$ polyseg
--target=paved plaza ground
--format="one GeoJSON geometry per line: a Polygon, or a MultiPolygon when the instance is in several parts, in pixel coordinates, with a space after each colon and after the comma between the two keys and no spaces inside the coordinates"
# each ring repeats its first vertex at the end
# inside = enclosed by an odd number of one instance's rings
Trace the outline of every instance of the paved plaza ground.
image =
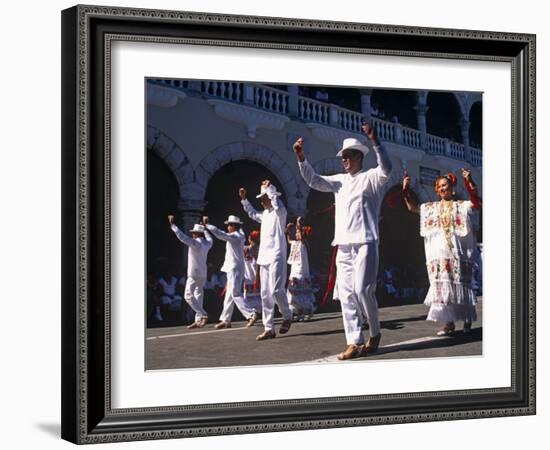
{"type": "MultiPolygon", "coordinates": [[[[215,330],[212,323],[201,329],[188,330],[185,326],[146,329],[146,370],[185,368],[248,366],[267,364],[282,364],[339,362],[335,356],[345,348],[345,341],[341,313],[324,313],[315,315],[310,321],[294,323],[288,333],[266,341],[257,342],[254,338],[264,330],[260,320],[252,328],[245,328],[246,322],[233,322],[231,329],[215,330]]],[[[381,331],[382,335],[379,351],[367,357],[371,359],[434,358],[457,356],[482,356],[482,338],[481,301],[478,306],[478,319],[469,333],[462,333],[462,323],[457,323],[457,331],[451,336],[439,337],[435,334],[441,325],[426,321],[427,308],[421,304],[380,308],[381,331]]]]}

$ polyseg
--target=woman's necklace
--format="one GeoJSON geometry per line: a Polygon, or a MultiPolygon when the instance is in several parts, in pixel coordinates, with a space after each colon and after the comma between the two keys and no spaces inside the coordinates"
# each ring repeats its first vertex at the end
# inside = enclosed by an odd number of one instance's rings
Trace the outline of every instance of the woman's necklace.
{"type": "Polygon", "coordinates": [[[453,200],[443,200],[443,198],[440,202],[440,218],[442,226],[449,249],[451,250],[453,249],[452,236],[452,214],[453,200]]]}

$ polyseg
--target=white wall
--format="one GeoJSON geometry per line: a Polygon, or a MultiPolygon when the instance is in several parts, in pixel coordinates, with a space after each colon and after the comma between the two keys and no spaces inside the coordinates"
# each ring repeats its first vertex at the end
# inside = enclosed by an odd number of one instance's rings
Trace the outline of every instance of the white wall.
{"type": "MultiPolygon", "coordinates": [[[[1,232],[3,321],[0,330],[2,354],[0,377],[1,444],[3,448],[67,448],[71,445],[59,439],[60,367],[60,97],[60,10],[73,5],[70,1],[55,0],[47,2],[11,2],[3,6],[2,45],[1,143],[2,149],[0,188],[3,210],[1,232]]],[[[113,5],[320,19],[537,33],[538,124],[548,123],[548,85],[542,82],[550,77],[548,56],[550,35],[541,4],[533,0],[493,3],[470,0],[442,4],[436,1],[394,0],[390,2],[302,2],[279,0],[275,2],[177,0],[110,0],[104,4],[113,5]]],[[[542,426],[550,420],[550,397],[548,383],[548,353],[549,328],[543,318],[550,317],[550,310],[544,291],[540,288],[538,314],[538,416],[331,430],[207,438],[190,440],[118,444],[120,448],[175,448],[204,449],[216,446],[223,448],[292,448],[306,444],[320,448],[333,448],[344,443],[366,448],[461,449],[471,447],[511,448],[528,447],[547,434],[542,426]]],[[[548,127],[540,126],[538,130],[538,172],[549,165],[546,149],[550,146],[548,127]]],[[[541,249],[548,248],[548,241],[539,225],[538,244],[539,279],[549,270],[541,249]]],[[[542,194],[548,194],[546,182],[539,177],[539,224],[545,223],[548,216],[542,194]]]]}

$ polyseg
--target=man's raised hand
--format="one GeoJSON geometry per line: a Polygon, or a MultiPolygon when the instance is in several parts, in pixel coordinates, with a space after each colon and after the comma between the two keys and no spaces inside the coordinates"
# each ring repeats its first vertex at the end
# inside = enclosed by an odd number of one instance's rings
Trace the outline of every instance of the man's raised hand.
{"type": "Polygon", "coordinates": [[[240,200],[244,200],[246,199],[247,193],[246,189],[241,187],[239,190],[239,197],[242,199],[240,200]]]}
{"type": "Polygon", "coordinates": [[[362,124],[362,130],[367,136],[373,145],[378,145],[379,143],[375,127],[372,126],[368,123],[366,122],[362,124]]]}
{"type": "Polygon", "coordinates": [[[469,182],[473,181],[472,180],[471,175],[471,171],[467,169],[463,168],[462,169],[462,175],[465,180],[469,182]]]}
{"type": "Polygon", "coordinates": [[[170,225],[173,225],[174,223],[174,216],[172,215],[168,215],[168,221],[170,225]]]}
{"type": "Polygon", "coordinates": [[[300,162],[304,161],[305,158],[304,153],[304,142],[302,138],[299,138],[293,145],[293,150],[295,153],[297,157],[300,162]]]}

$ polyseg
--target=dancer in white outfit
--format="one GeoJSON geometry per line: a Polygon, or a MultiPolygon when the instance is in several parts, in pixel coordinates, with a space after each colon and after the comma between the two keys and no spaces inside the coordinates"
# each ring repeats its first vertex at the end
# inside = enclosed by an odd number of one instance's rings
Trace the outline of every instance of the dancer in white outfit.
{"type": "Polygon", "coordinates": [[[243,294],[244,262],[244,251],[245,235],[241,228],[242,224],[241,220],[236,216],[230,215],[225,223],[227,227],[227,232],[222,231],[213,225],[209,224],[208,217],[203,217],[203,222],[207,229],[217,238],[226,242],[225,260],[220,270],[226,273],[227,281],[225,288],[224,305],[216,329],[230,328],[232,316],[235,304],[248,322],[249,327],[253,325],[257,319],[254,309],[247,306],[244,301],[243,294]]]}
{"type": "Polygon", "coordinates": [[[278,197],[281,195],[268,179],[262,182],[260,194],[255,197],[260,199],[264,209],[261,213],[254,209],[246,197],[246,192],[245,188],[240,188],[239,195],[244,209],[251,218],[261,224],[261,238],[257,263],[260,271],[260,278],[262,306],[262,316],[264,328],[264,332],[257,336],[257,340],[273,339],[276,335],[274,328],[274,308],[276,302],[283,317],[283,321],[279,330],[280,335],[288,332],[290,328],[292,315],[289,307],[285,289],[287,266],[286,262],[287,256],[287,244],[285,234],[287,212],[285,207],[278,197]]]}
{"type": "Polygon", "coordinates": [[[290,251],[288,261],[291,267],[287,292],[290,308],[297,321],[309,320],[315,311],[315,298],[311,285],[311,281],[309,267],[309,260],[306,242],[311,231],[311,226],[304,227],[302,223],[302,218],[298,217],[296,222],[295,239],[291,239],[290,231],[293,225],[291,222],[287,226],[287,235],[290,246],[290,251]]]}
{"type": "Polygon", "coordinates": [[[302,177],[311,188],[321,191],[335,193],[335,234],[332,246],[338,245],[336,260],[338,294],[342,307],[342,313],[347,345],[346,349],[337,356],[340,360],[360,357],[377,351],[381,336],[378,314],[378,305],[375,297],[376,281],[378,269],[378,228],[380,209],[385,191],[385,185],[391,172],[392,164],[385,150],[378,141],[375,129],[365,122],[362,128],[372,145],[377,157],[377,167],[365,171],[362,167],[364,155],[370,150],[358,140],[353,138],[344,139],[342,148],[337,155],[341,157],[345,174],[322,176],[316,173],[305,157],[303,149],[303,138],[298,139],[293,148],[297,156],[302,177]],[[362,311],[366,315],[369,325],[370,336],[366,345],[362,331],[362,311]]]}
{"type": "Polygon", "coordinates": [[[208,232],[202,224],[195,224],[192,230],[190,230],[192,237],[188,236],[177,227],[174,222],[174,216],[169,215],[168,220],[172,230],[180,241],[189,247],[188,254],[188,262],[187,277],[184,296],[185,300],[195,312],[195,322],[187,327],[190,328],[201,328],[205,326],[208,320],[208,315],[203,306],[204,291],[204,286],[207,276],[207,255],[213,243],[212,238],[208,232]]]}

